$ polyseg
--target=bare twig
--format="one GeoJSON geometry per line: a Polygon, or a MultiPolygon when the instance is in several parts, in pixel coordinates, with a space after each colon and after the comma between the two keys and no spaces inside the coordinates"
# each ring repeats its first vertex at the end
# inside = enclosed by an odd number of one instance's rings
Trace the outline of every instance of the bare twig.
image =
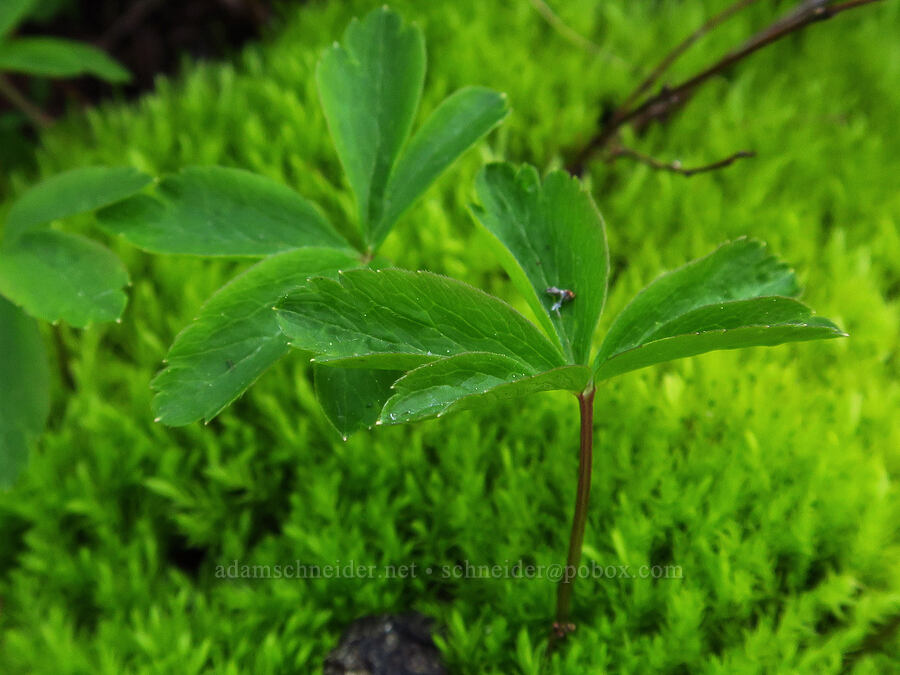
{"type": "Polygon", "coordinates": [[[52,125],[54,121],[52,117],[47,114],[20,92],[16,86],[8,79],[4,76],[0,74],[0,94],[8,100],[25,115],[32,124],[38,128],[46,128],[52,125]]]}
{"type": "Polygon", "coordinates": [[[128,10],[120,16],[95,44],[101,49],[108,50],[122,39],[131,34],[143,21],[146,16],[156,10],[163,4],[163,0],[138,0],[132,4],[128,10]]]}
{"type": "Polygon", "coordinates": [[[583,173],[587,163],[595,154],[607,147],[623,126],[630,123],[642,127],[655,119],[664,118],[685,103],[699,86],[714,76],[727,70],[751,54],[779,40],[812,24],[832,18],[844,12],[878,2],[883,0],[849,0],[836,4],[829,4],[830,0],[804,0],[791,12],[755,35],[740,47],[728,53],[712,65],[674,87],[662,87],[659,92],[638,105],[625,109],[621,106],[600,130],[582,149],[569,164],[569,171],[578,174],[583,173]]]}
{"type": "Polygon", "coordinates": [[[530,2],[535,9],[553,29],[557,31],[562,37],[576,46],[587,51],[600,55],[609,60],[622,61],[619,57],[586,38],[565,23],[544,0],[530,0],[530,2]]]}
{"type": "Polygon", "coordinates": [[[634,149],[619,145],[608,154],[607,161],[612,162],[623,157],[630,158],[647,165],[655,169],[679,174],[687,177],[724,168],[741,159],[755,157],[756,153],[752,151],[740,151],[715,162],[700,166],[688,168],[683,167],[680,161],[664,162],[634,149]]]}
{"type": "Polygon", "coordinates": [[[617,111],[627,111],[639,97],[648,91],[670,67],[678,59],[694,44],[708,33],[725,22],[745,8],[758,0],[739,0],[708,20],[699,28],[693,32],[664,57],[645,79],[638,85],[619,107],[617,111]]]}

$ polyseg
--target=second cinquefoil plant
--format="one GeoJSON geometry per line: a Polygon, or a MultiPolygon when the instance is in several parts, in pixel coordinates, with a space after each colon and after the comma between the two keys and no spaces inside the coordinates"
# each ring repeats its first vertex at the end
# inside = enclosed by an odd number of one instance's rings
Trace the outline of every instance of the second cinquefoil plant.
{"type": "Polygon", "coordinates": [[[392,385],[377,424],[394,424],[425,419],[484,402],[550,390],[570,390],[578,399],[581,416],[580,469],[566,571],[559,585],[555,629],[560,637],[572,629],[569,617],[574,572],[580,561],[590,488],[594,388],[612,377],[649,365],[711,351],[844,336],[833,322],[816,316],[794,297],[800,292],[792,271],[757,241],[742,238],[653,281],[617,316],[597,350],[591,350],[608,287],[608,251],[603,222],[590,196],[573,177],[557,170],[542,181],[534,167],[497,163],[484,168],[476,181],[480,205],[472,208],[478,220],[493,236],[502,263],[533,309],[537,326],[504,302],[462,282],[427,272],[359,269],[339,273],[338,278],[314,278],[285,297],[277,309],[279,324],[293,347],[312,353],[318,366],[405,371],[392,385]]]}

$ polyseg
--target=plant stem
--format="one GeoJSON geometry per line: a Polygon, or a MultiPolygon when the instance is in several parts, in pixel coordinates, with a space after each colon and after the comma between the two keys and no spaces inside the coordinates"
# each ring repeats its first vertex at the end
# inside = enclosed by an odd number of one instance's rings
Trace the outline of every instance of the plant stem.
{"type": "Polygon", "coordinates": [[[593,430],[593,411],[594,389],[592,388],[577,395],[580,412],[580,448],[578,481],[576,493],[575,507],[566,566],[558,586],[555,631],[556,637],[562,638],[575,627],[569,621],[573,584],[581,558],[587,515],[591,483],[593,430]]]}
{"type": "Polygon", "coordinates": [[[40,129],[46,128],[52,125],[54,119],[45,113],[33,103],[13,85],[11,81],[4,76],[0,74],[0,94],[8,100],[23,113],[34,126],[40,129]]]}

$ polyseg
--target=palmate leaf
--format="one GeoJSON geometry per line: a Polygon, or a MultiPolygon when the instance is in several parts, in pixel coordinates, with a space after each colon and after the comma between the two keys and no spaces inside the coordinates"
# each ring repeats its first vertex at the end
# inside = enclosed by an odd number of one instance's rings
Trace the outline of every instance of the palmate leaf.
{"type": "Polygon", "coordinates": [[[455,410],[488,404],[494,401],[518,397],[542,391],[559,390],[582,392],[590,380],[591,372],[587,366],[563,366],[541,372],[523,367],[519,361],[496,354],[471,352],[453,356],[423,365],[407,373],[393,385],[394,394],[386,402],[379,418],[379,424],[396,424],[436,417],[455,410]]]}
{"type": "Polygon", "coordinates": [[[131,75],[127,70],[101,50],[84,43],[56,38],[42,37],[16,38],[0,44],[0,71],[9,71],[38,76],[66,78],[82,75],[91,75],[115,84],[130,81],[131,75]]]}
{"type": "Polygon", "coordinates": [[[20,235],[13,243],[0,246],[0,293],[24,309],[30,315],[50,322],[63,321],[77,327],[84,327],[91,323],[117,319],[124,309],[127,300],[123,288],[128,284],[128,275],[120,261],[111,251],[82,236],[50,230],[37,230],[20,235]]]}
{"type": "Polygon", "coordinates": [[[638,294],[614,321],[595,361],[595,379],[599,381],[644,366],[715,350],[755,346],[771,346],[786,342],[838,337],[845,334],[827,319],[814,317],[807,307],[787,296],[796,295],[799,289],[792,271],[786,265],[770,255],[761,242],[741,239],[724,245],[711,254],[662,276],[638,294]]]}
{"type": "Polygon", "coordinates": [[[603,222],[590,196],[576,179],[561,171],[551,172],[542,183],[536,169],[527,165],[517,168],[507,163],[490,164],[480,172],[476,184],[481,205],[472,207],[477,218],[502,246],[497,247],[501,262],[540,320],[559,340],[571,362],[587,364],[593,335],[605,301],[608,272],[608,251],[603,222]],[[558,298],[546,293],[549,287],[574,291],[575,298],[556,309],[551,309],[558,298]]]}
{"type": "Polygon", "coordinates": [[[40,183],[24,193],[13,205],[8,214],[4,231],[4,241],[8,243],[23,233],[57,220],[84,213],[115,203],[140,191],[152,181],[151,177],[132,168],[84,167],[61,173],[40,183]]]}
{"type": "Polygon", "coordinates": [[[390,270],[351,270],[340,275],[339,280],[315,279],[283,300],[278,311],[279,323],[294,347],[313,353],[317,362],[343,366],[395,370],[405,370],[454,354],[475,351],[501,354],[539,371],[551,369],[564,364],[562,355],[536,327],[507,304],[464,283],[431,273],[390,270]]]}
{"type": "Polygon", "coordinates": [[[357,203],[363,236],[367,243],[372,243],[372,225],[380,220],[383,194],[394,162],[408,137],[423,87],[425,68],[425,39],[418,28],[404,25],[399,15],[385,8],[373,10],[361,21],[354,19],[347,28],[341,44],[336,43],[321,57],[316,74],[321,101],[330,132],[357,203]]]}
{"type": "Polygon", "coordinates": [[[454,160],[503,120],[508,113],[505,96],[483,87],[466,87],[451,95],[440,104],[415,134],[394,167],[387,184],[381,217],[373,226],[373,239],[376,246],[382,242],[395,222],[454,160]]]}
{"type": "Polygon", "coordinates": [[[251,172],[223,167],[192,167],[161,179],[152,195],[141,194],[103,209],[98,215],[100,225],[109,232],[121,235],[134,245],[151,252],[215,256],[260,257],[307,246],[349,249],[349,244],[338,234],[314,205],[286,186],[251,172]]]}
{"type": "Polygon", "coordinates": [[[25,462],[30,443],[43,431],[49,411],[49,371],[45,347],[36,322],[0,296],[0,468],[0,487],[7,487],[15,480],[25,462]]]}
{"type": "Polygon", "coordinates": [[[306,282],[308,277],[335,274],[339,271],[359,264],[357,259],[345,252],[328,248],[303,248],[268,257],[236,277],[213,295],[201,309],[196,319],[178,335],[167,356],[167,366],[152,383],[157,393],[153,405],[158,419],[168,425],[179,426],[201,419],[209,421],[245,391],[263,372],[288,351],[287,340],[281,332],[272,308],[287,291],[306,282]]]}

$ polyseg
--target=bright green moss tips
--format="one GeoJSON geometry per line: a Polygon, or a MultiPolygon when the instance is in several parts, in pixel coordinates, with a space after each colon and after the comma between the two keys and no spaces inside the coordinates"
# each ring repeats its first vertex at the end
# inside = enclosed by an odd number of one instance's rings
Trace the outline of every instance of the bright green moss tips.
{"type": "MultiPolygon", "coordinates": [[[[608,225],[612,281],[597,336],[661,270],[672,270],[749,231],[797,267],[806,303],[834,319],[853,339],[767,349],[719,351],[629,373],[598,389],[596,404],[597,464],[586,528],[583,565],[604,568],[677,565],[681,578],[579,580],[574,608],[578,629],[568,647],[547,658],[545,616],[555,590],[551,579],[457,578],[455,565],[558,565],[575,484],[570,394],[476,404],[470,411],[339,439],[320,410],[304,356],[282,360],[212,423],[171,429],[152,422],[150,382],[174,337],[237,271],[234,260],[144,255],[121,242],[112,242],[134,279],[124,323],[59,332],[77,388],[53,406],[50,424],[20,481],[0,499],[0,673],[251,673],[316,672],[347,624],[360,615],[411,606],[438,619],[441,648],[451,673],[577,675],[595,672],[878,674],[900,671],[898,493],[900,434],[900,318],[896,292],[900,259],[897,113],[900,42],[886,39],[886,27],[900,24],[900,3],[885,2],[761,52],[693,101],[690,112],[646,133],[640,147],[691,166],[745,147],[757,150],[758,160],[688,181],[625,163],[594,166],[591,191],[608,225]],[[403,579],[217,580],[214,569],[238,559],[249,564],[418,564],[442,574],[403,579]]],[[[395,2],[390,5],[428,37],[429,66],[417,125],[451,92],[472,83],[507,92],[515,112],[475,150],[465,155],[401,219],[379,252],[400,268],[428,268],[487,290],[538,322],[535,311],[486,251],[492,236],[466,216],[475,177],[486,160],[505,156],[547,167],[594,131],[601,101],[616,101],[673,40],[699,26],[711,10],[696,3],[548,1],[563,21],[628,61],[624,67],[574,47],[545,23],[529,2],[395,2]]],[[[355,222],[356,206],[329,138],[313,76],[317,59],[353,16],[365,16],[373,2],[289,3],[289,19],[267,44],[251,46],[231,64],[200,63],[133,104],[117,103],[66,118],[42,137],[36,163],[43,178],[83,165],[134,165],[156,175],[209,164],[246,168],[289,186],[321,207],[335,226],[355,222]]],[[[727,41],[760,28],[770,7],[760,2],[726,27],[727,41]]],[[[37,182],[37,175],[0,175],[6,198],[37,182]]],[[[731,46],[713,34],[697,60],[731,46]]]]}

